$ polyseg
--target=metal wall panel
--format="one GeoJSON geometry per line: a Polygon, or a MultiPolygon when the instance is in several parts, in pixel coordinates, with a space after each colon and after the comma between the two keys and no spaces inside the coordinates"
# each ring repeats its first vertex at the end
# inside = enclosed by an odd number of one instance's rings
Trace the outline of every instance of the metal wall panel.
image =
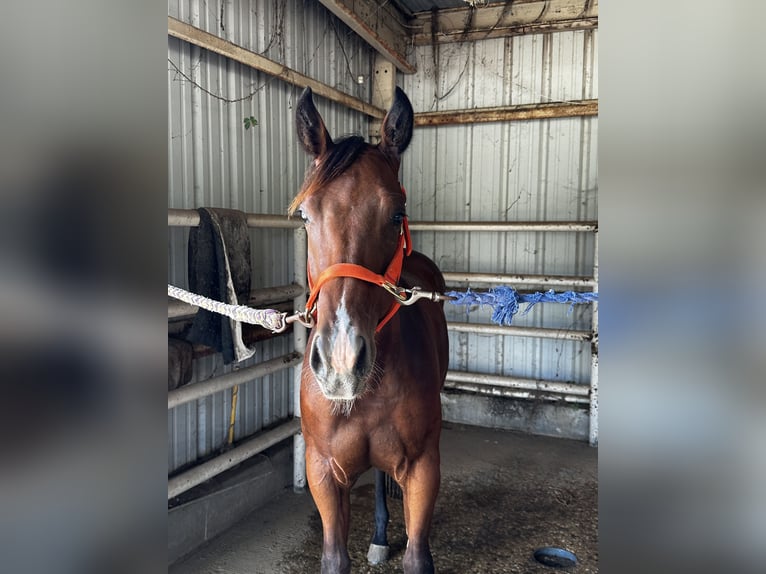
{"type": "MultiPolygon", "coordinates": [[[[292,106],[300,90],[226,59],[169,37],[168,42],[168,207],[218,206],[265,213],[283,213],[300,185],[308,160],[295,142],[292,106]],[[245,131],[243,118],[255,115],[260,125],[245,131]]],[[[568,119],[417,128],[410,148],[404,157],[402,180],[407,189],[412,220],[588,220],[597,218],[597,118],[568,119]]],[[[493,39],[470,43],[415,47],[416,75],[399,77],[417,112],[597,98],[597,30],[493,39]]],[[[352,32],[317,3],[294,0],[215,2],[182,1],[169,5],[169,14],[255,51],[367,101],[373,52],[352,32]]],[[[593,235],[564,233],[471,234],[414,232],[415,247],[429,255],[446,271],[590,275],[593,263],[593,235]]],[[[589,344],[571,342],[451,333],[451,369],[588,383],[590,372],[589,344]]],[[[231,390],[168,411],[169,471],[176,470],[219,448],[225,441],[231,406],[231,390]]],[[[241,386],[235,435],[239,439],[292,414],[291,376],[287,371],[241,386]]],[[[251,230],[253,287],[279,285],[292,281],[292,234],[287,231],[251,230]]],[[[590,329],[590,307],[579,306],[569,315],[567,305],[538,305],[529,315],[515,317],[515,324],[556,328],[590,329]]],[[[333,136],[354,133],[367,134],[367,117],[318,98],[317,104],[333,136]]],[[[168,229],[168,282],[186,287],[187,229],[168,229]]],[[[291,340],[286,337],[259,344],[256,357],[245,366],[290,351],[291,340]]],[[[217,356],[196,361],[195,381],[228,371],[217,356]]],[[[450,320],[466,320],[464,307],[445,306],[450,320]]],[[[489,322],[489,310],[474,310],[466,318],[472,322],[489,322]]]]}
{"type": "MultiPolygon", "coordinates": [[[[412,143],[403,160],[402,180],[408,191],[408,210],[412,220],[487,221],[597,220],[597,117],[416,128],[412,143]]],[[[416,112],[462,109],[597,98],[597,31],[578,31],[485,40],[477,42],[416,47],[414,57],[419,72],[400,78],[400,85],[410,97],[416,112]]],[[[587,233],[451,233],[413,232],[414,246],[433,258],[444,271],[488,272],[590,276],[593,268],[594,237],[587,233]]],[[[588,384],[590,379],[590,343],[452,333],[450,369],[566,381],[588,384]]],[[[590,329],[590,306],[580,305],[570,313],[567,305],[539,304],[526,316],[517,315],[513,322],[518,325],[568,329],[590,329]]],[[[476,310],[466,317],[465,308],[446,305],[448,319],[488,323],[490,311],[476,310]]]]}
{"type": "MultiPolygon", "coordinates": [[[[214,452],[226,443],[231,414],[232,390],[227,390],[176,407],[168,412],[168,472],[172,472],[214,452]]],[[[291,388],[292,370],[285,370],[263,377],[257,378],[239,387],[235,412],[234,441],[239,440],[275,423],[290,417],[293,411],[293,397],[291,388]]],[[[281,337],[257,344],[255,356],[239,364],[224,365],[220,355],[208,356],[195,360],[192,384],[242,368],[249,367],[261,362],[287,353],[291,342],[289,337],[281,337]]]]}
{"type": "MultiPolygon", "coordinates": [[[[168,37],[168,208],[224,207],[259,213],[284,214],[299,187],[309,160],[296,142],[293,105],[302,90],[215,54],[168,37]],[[259,125],[246,131],[243,118],[254,115],[259,125]]],[[[316,2],[295,0],[214,2],[194,0],[170,2],[167,14],[254,51],[356,97],[368,101],[373,51],[353,32],[316,2]]],[[[217,449],[225,442],[231,406],[231,390],[168,411],[169,471],[176,470],[217,449]]],[[[291,372],[285,371],[240,387],[235,438],[242,438],[292,414],[291,372]]],[[[251,230],[252,288],[289,284],[293,279],[293,239],[290,230],[251,230]]],[[[368,136],[368,117],[317,96],[316,103],[333,137],[353,133],[368,136]]],[[[186,288],[188,228],[168,228],[168,283],[186,288]]],[[[291,351],[290,336],[259,344],[255,359],[242,363],[247,366],[291,351]]],[[[226,371],[219,356],[195,361],[195,382],[226,371]]]]}

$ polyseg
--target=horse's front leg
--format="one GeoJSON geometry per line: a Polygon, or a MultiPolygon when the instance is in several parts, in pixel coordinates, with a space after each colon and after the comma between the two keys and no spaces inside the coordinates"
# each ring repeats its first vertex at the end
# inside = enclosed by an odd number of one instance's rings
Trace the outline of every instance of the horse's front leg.
{"type": "Polygon", "coordinates": [[[331,461],[323,457],[307,445],[306,457],[307,467],[307,479],[312,495],[321,517],[323,529],[323,546],[321,564],[321,574],[349,574],[351,570],[351,565],[347,547],[350,513],[350,492],[351,484],[343,484],[338,480],[333,472],[331,461]]]}
{"type": "Polygon", "coordinates": [[[440,483],[440,462],[438,449],[434,448],[410,464],[407,474],[402,483],[404,510],[408,540],[403,562],[404,574],[434,574],[434,566],[429,544],[430,527],[440,483]]]}

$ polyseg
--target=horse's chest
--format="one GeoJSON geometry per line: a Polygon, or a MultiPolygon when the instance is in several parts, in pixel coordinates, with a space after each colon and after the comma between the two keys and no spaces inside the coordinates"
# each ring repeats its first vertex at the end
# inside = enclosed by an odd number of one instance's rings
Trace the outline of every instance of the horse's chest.
{"type": "Polygon", "coordinates": [[[359,425],[357,429],[359,440],[364,442],[371,462],[376,465],[383,460],[393,461],[403,458],[412,458],[418,456],[423,446],[425,437],[429,434],[430,428],[423,418],[414,416],[410,413],[399,413],[395,411],[376,417],[368,417],[365,424],[359,425]]]}

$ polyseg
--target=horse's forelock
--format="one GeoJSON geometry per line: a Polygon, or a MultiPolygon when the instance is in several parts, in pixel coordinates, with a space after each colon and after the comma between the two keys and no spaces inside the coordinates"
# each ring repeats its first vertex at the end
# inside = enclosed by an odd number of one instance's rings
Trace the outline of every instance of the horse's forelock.
{"type": "Polygon", "coordinates": [[[364,151],[370,147],[361,136],[349,136],[336,141],[328,152],[323,156],[318,158],[316,165],[311,169],[307,175],[300,192],[290,205],[288,212],[291,216],[295,212],[304,200],[314,194],[317,190],[331,182],[344,173],[364,151]]]}

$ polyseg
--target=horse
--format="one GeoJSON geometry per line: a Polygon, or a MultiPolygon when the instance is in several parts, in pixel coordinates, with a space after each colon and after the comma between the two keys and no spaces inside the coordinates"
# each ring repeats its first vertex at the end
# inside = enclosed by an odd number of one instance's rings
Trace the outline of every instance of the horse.
{"type": "Polygon", "coordinates": [[[403,307],[405,288],[444,292],[445,281],[434,261],[413,250],[407,221],[405,192],[398,179],[401,157],[412,137],[413,109],[403,90],[396,88],[393,104],[383,119],[380,142],[374,146],[353,135],[333,141],[315,106],[310,88],[304,89],[295,110],[298,140],[312,159],[300,191],[289,208],[290,215],[300,214],[307,232],[309,296],[305,314],[314,320],[304,356],[300,392],[301,428],[305,439],[307,483],[322,520],[323,538],[321,566],[322,574],[347,574],[352,569],[347,546],[350,524],[350,490],[360,475],[374,466],[376,481],[375,529],[367,557],[372,564],[388,559],[387,516],[384,481],[386,472],[402,489],[407,545],[402,561],[404,574],[419,574],[435,572],[428,539],[440,480],[441,391],[447,370],[449,344],[442,302],[423,300],[403,307]]]}

